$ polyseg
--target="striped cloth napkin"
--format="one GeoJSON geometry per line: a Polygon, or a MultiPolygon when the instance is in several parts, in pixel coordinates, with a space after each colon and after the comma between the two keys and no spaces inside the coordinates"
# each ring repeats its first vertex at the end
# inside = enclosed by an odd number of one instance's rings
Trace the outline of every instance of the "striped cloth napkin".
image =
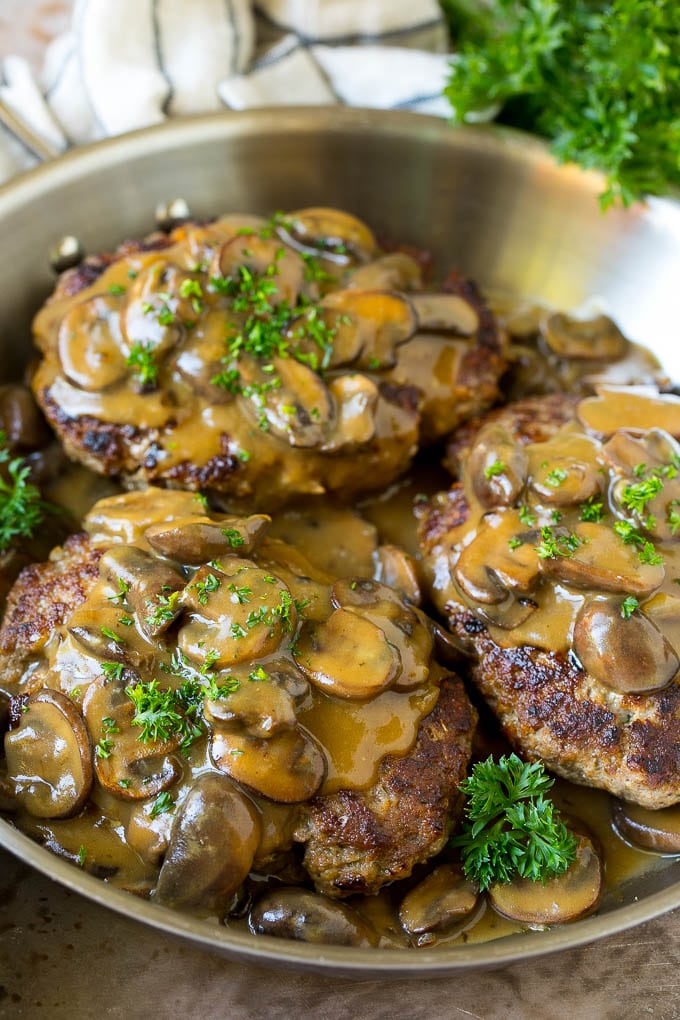
{"type": "MultiPolygon", "coordinates": [[[[398,108],[445,116],[451,111],[441,94],[447,74],[447,31],[437,0],[255,0],[90,0],[76,0],[71,28],[49,46],[40,82],[26,62],[17,56],[2,61],[3,79],[0,98],[40,135],[60,151],[77,144],[161,122],[169,116],[276,105],[340,103],[381,108],[398,108]]],[[[0,181],[35,163],[35,159],[8,131],[0,130],[0,181]]]]}

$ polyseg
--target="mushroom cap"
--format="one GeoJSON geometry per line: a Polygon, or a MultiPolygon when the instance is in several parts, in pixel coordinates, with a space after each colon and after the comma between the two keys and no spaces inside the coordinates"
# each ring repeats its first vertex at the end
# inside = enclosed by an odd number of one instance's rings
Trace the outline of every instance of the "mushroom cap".
{"type": "Polygon", "coordinates": [[[260,824],[256,807],[225,777],[213,774],[200,775],[187,795],[174,821],[169,844],[156,887],[155,897],[161,903],[170,907],[223,913],[232,897],[246,878],[254,860],[260,837],[260,824]]]}
{"type": "Polygon", "coordinates": [[[93,783],[92,746],[86,726],[73,702],[62,693],[47,688],[34,692],[26,701],[19,725],[7,733],[5,739],[5,751],[8,777],[13,782],[17,801],[33,815],[40,818],[67,818],[78,814],[87,801],[93,783]]]}
{"type": "Polygon", "coordinates": [[[603,867],[600,855],[592,838],[584,833],[575,833],[578,843],[575,860],[562,875],[547,880],[543,883],[522,878],[517,878],[506,884],[492,884],[486,892],[491,904],[501,915],[525,924],[540,927],[574,921],[593,911],[601,898],[603,886],[603,867]]]}

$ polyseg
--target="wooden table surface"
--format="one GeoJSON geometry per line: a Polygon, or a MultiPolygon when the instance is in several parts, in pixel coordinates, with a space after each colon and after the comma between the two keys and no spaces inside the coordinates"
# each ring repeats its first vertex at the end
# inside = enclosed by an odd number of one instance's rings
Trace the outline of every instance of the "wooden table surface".
{"type": "MultiPolygon", "coordinates": [[[[145,928],[69,893],[0,850],[0,1017],[78,1020],[91,1017],[152,1018],[212,1018],[280,1020],[294,1016],[332,1020],[391,1020],[402,1017],[411,1020],[497,1020],[561,1020],[633,1020],[637,1018],[680,1019],[680,911],[586,947],[491,971],[470,971],[447,979],[355,981],[269,970],[223,960],[145,928]]],[[[0,0],[0,55],[21,52],[38,68],[46,41],[66,24],[72,0],[0,0]]]]}

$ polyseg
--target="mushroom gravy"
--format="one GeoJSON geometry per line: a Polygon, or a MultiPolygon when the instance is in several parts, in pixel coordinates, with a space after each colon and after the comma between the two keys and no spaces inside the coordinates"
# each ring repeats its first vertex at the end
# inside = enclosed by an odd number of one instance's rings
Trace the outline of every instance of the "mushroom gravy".
{"type": "MultiPolygon", "coordinates": [[[[289,850],[306,832],[296,796],[369,788],[385,755],[407,756],[434,705],[442,669],[430,655],[458,656],[435,624],[411,643],[422,581],[430,581],[420,557],[412,508],[449,484],[431,462],[397,483],[419,440],[434,440],[495,398],[493,371],[477,381],[482,400],[470,400],[461,383],[484,342],[509,356],[505,394],[562,390],[589,395],[595,383],[663,382],[657,363],[602,317],[583,323],[542,310],[513,308],[503,316],[513,342],[508,351],[468,292],[424,292],[421,266],[410,254],[380,252],[368,227],[335,210],[302,210],[285,222],[230,216],[205,226],[184,225],[154,251],[131,247],[78,293],[59,292],[35,319],[43,359],[34,383],[55,423],[54,403],[75,420],[105,423],[134,438],[129,449],[151,478],[176,475],[178,484],[209,490],[215,506],[262,508],[312,493],[316,502],[279,513],[265,537],[262,517],[233,525],[244,544],[233,550],[235,573],[216,555],[206,565],[178,555],[170,522],[145,514],[143,497],[133,493],[90,515],[89,529],[104,554],[101,577],[65,629],[52,637],[19,681],[0,690],[0,715],[7,695],[16,696],[11,761],[42,731],[55,731],[53,785],[77,813],[74,818],[35,817],[24,806],[45,803],[30,775],[0,776],[0,806],[33,838],[106,881],[180,909],[221,917],[256,933],[395,948],[483,941],[549,923],[505,918],[461,876],[456,852],[447,849],[373,896],[351,897],[341,905],[303,888],[309,879],[289,850]],[[278,292],[297,310],[285,339],[301,346],[294,365],[283,356],[225,358],[225,313],[237,335],[247,319],[223,286],[245,267],[257,273],[274,266],[278,292]],[[164,689],[210,684],[196,738],[180,752],[178,733],[141,742],[123,694],[140,679],[158,678],[164,689]],[[233,861],[207,860],[204,879],[187,870],[186,845],[193,840],[229,846],[233,861]],[[134,578],[155,573],[158,618],[121,589],[134,578]],[[274,769],[250,753],[272,724],[286,734],[274,769]],[[349,511],[317,496],[324,489],[346,497],[392,486],[349,511]],[[262,691],[261,669],[273,679],[274,701],[218,688],[231,676],[247,691],[262,691]],[[375,628],[383,628],[398,657],[375,649],[357,689],[375,628]],[[249,627],[254,595],[272,625],[265,637],[249,627]],[[334,333],[332,345],[311,335],[309,309],[334,333]],[[81,803],[89,766],[81,746],[93,745],[88,803],[81,803]],[[228,470],[227,494],[211,484],[217,465],[228,470]],[[332,347],[322,384],[308,355],[325,358],[332,347]],[[126,746],[121,774],[111,752],[118,740],[126,746]],[[413,388],[419,392],[420,428],[414,428],[413,388]],[[165,626],[181,630],[175,656],[165,626]],[[248,651],[244,660],[223,652],[230,644],[248,651]],[[16,714],[22,697],[32,698],[26,718],[16,714]],[[277,578],[273,603],[264,577],[277,578]],[[72,745],[76,763],[61,769],[72,745]],[[412,678],[401,691],[398,671],[412,678]],[[102,683],[101,663],[114,668],[102,683]],[[273,367],[279,385],[268,389],[273,367]]],[[[673,858],[636,849],[626,839],[669,855],[679,850],[680,809],[638,813],[617,802],[612,823],[608,795],[558,780],[553,796],[568,818],[585,822],[595,838],[586,855],[595,868],[583,909],[617,898],[629,877],[674,864],[673,858]]],[[[568,648],[587,597],[572,576],[541,588],[540,604],[523,620],[527,565],[508,598],[490,598],[469,600],[499,642],[568,648]]],[[[115,484],[74,467],[55,483],[49,497],[83,514],[115,484]]],[[[549,457],[602,470],[602,443],[569,428],[549,446],[549,457]]],[[[171,504],[188,536],[198,525],[204,543],[217,516],[188,493],[157,493],[171,504]]],[[[537,454],[529,465],[532,478],[545,474],[539,494],[587,548],[594,543],[568,502],[560,503],[548,474],[537,454]]],[[[679,637],[667,610],[674,589],[664,582],[655,626],[671,647],[679,637]]],[[[465,490],[478,526],[511,507],[486,506],[469,479],[465,490]]],[[[501,521],[483,545],[483,563],[495,549],[524,535],[501,521]]],[[[493,488],[502,474],[484,470],[516,457],[499,435],[498,455],[476,473],[493,488]]],[[[633,548],[616,576],[640,584],[633,548]]],[[[596,432],[602,419],[597,397],[583,412],[596,432]]],[[[638,612],[652,615],[654,598],[640,590],[638,612]]],[[[560,920],[570,920],[581,909],[568,900],[560,920]]],[[[121,469],[135,485],[144,477],[128,466],[121,469]]],[[[460,544],[466,548],[479,537],[470,527],[460,544]]],[[[593,601],[596,609],[612,600],[601,592],[593,601]]],[[[478,735],[476,753],[489,749],[478,735]]]]}
{"type": "MultiPolygon", "coordinates": [[[[159,862],[170,837],[175,812],[165,812],[149,818],[154,801],[125,801],[111,795],[97,782],[85,812],[76,818],[62,819],[36,818],[22,809],[12,815],[17,826],[56,853],[80,865],[111,884],[145,896],[157,881],[159,862]]],[[[292,509],[278,516],[268,534],[304,549],[318,571],[338,576],[369,574],[374,568],[375,553],[380,541],[417,551],[412,507],[441,488],[445,475],[425,460],[388,494],[364,502],[360,513],[320,503],[313,508],[292,509]]],[[[385,888],[375,897],[352,897],[346,902],[384,947],[468,945],[525,930],[528,926],[501,916],[482,899],[457,921],[454,909],[444,930],[408,935],[398,920],[402,902],[411,888],[417,892],[425,869],[419,868],[411,880],[385,888]]],[[[604,903],[617,899],[627,881],[653,869],[673,866],[675,858],[642,851],[627,842],[612,825],[609,796],[558,780],[553,797],[566,815],[584,821],[596,837],[603,856],[604,903]]],[[[102,480],[74,465],[59,484],[72,512],[89,510],[95,495],[101,495],[102,480]]],[[[291,838],[291,807],[255,797],[271,846],[291,838]]],[[[193,779],[214,771],[205,735],[189,749],[177,798],[180,805],[193,779]]],[[[247,927],[248,901],[240,901],[226,923],[239,929],[247,927]]],[[[203,510],[194,497],[172,494],[189,514],[199,515],[203,510]]],[[[121,520],[114,514],[102,524],[120,538],[127,514],[121,520]]],[[[477,747],[478,756],[505,748],[494,735],[491,742],[477,747]]],[[[114,629],[121,611],[106,605],[103,609],[114,629]]],[[[680,812],[672,809],[661,813],[666,827],[680,812]]],[[[449,850],[433,862],[433,866],[456,857],[449,850]]],[[[310,729],[304,711],[299,714],[302,725],[310,729]]],[[[266,889],[266,875],[253,879],[266,889]]],[[[321,744],[330,737],[320,729],[321,744]]],[[[375,700],[386,704],[386,693],[375,700]]],[[[339,737],[332,727],[330,739],[339,737]]],[[[346,700],[341,708],[353,707],[346,700]]]]}

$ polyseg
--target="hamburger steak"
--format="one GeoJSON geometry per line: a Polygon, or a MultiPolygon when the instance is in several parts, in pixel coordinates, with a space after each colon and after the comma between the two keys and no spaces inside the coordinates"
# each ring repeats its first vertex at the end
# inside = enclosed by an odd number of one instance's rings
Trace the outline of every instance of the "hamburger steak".
{"type": "Polygon", "coordinates": [[[307,209],[266,220],[250,216],[227,216],[206,225],[186,223],[171,233],[124,244],[113,254],[94,257],[64,275],[34,323],[35,344],[42,355],[31,381],[37,399],[70,456],[102,474],[120,476],[129,488],[150,484],[204,491],[250,508],[267,509],[304,495],[334,492],[346,497],[387,486],[406,469],[419,445],[447,434],[468,417],[490,406],[498,398],[498,379],[505,366],[506,340],[473,284],[452,273],[438,292],[425,291],[420,263],[406,251],[382,252],[369,228],[349,214],[330,209],[307,209]]]}
{"type": "Polygon", "coordinates": [[[385,884],[401,878],[442,849],[460,810],[458,786],[466,774],[476,716],[459,679],[436,664],[429,620],[393,588],[368,578],[333,578],[290,545],[266,536],[269,517],[231,517],[211,512],[191,493],[151,489],[100,500],[85,519],[86,532],[73,536],[47,562],[27,567],[13,586],[0,636],[0,692],[11,699],[11,726],[6,738],[7,773],[18,818],[31,817],[51,846],[67,854],[68,822],[91,817],[93,826],[123,827],[125,844],[143,859],[146,888],[167,905],[223,914],[249,872],[271,875],[290,868],[293,844],[305,843],[302,876],[331,897],[375,893],[385,884]],[[237,848],[229,855],[228,828],[211,829],[222,816],[241,819],[237,848]]]}
{"type": "Polygon", "coordinates": [[[577,783],[594,786],[646,807],[659,809],[680,802],[680,518],[680,445],[680,399],[669,394],[601,387],[597,395],[581,400],[556,396],[528,399],[491,413],[460,429],[449,445],[448,462],[459,474],[459,481],[418,508],[420,543],[434,603],[459,641],[473,656],[472,679],[498,718],[509,742],[530,760],[541,758],[551,770],[577,783]]]}

